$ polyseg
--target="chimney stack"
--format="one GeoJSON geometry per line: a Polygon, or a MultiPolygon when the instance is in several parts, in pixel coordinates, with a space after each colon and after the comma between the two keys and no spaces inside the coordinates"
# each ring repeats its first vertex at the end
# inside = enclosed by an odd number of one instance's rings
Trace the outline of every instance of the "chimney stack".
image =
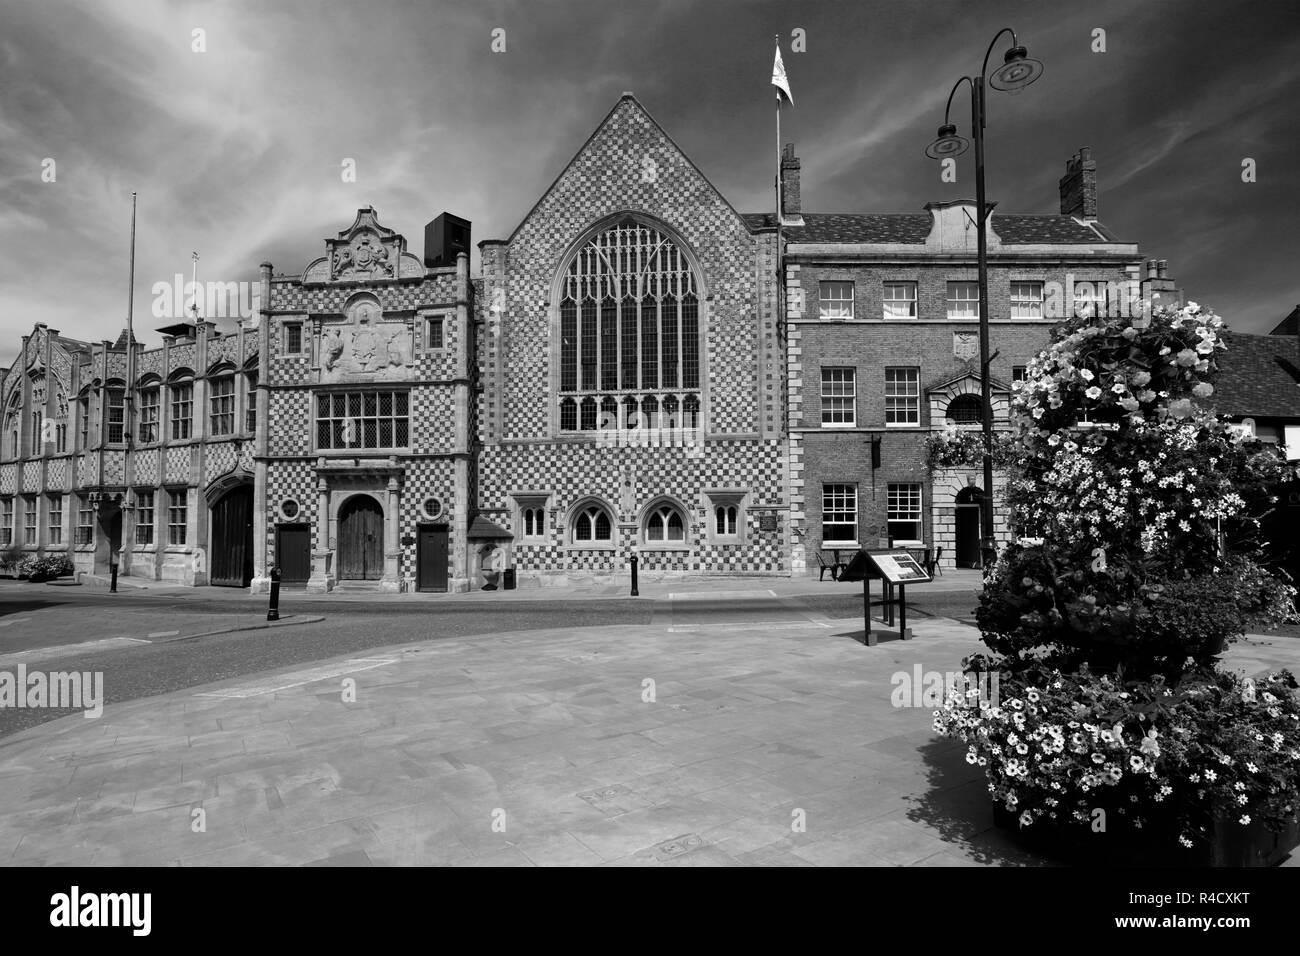
{"type": "Polygon", "coordinates": [[[1097,220],[1097,190],[1096,163],[1092,158],[1091,147],[1082,147],[1066,164],[1066,172],[1059,182],[1060,202],[1060,211],[1062,215],[1067,215],[1086,220],[1097,220]]]}
{"type": "Polygon", "coordinates": [[[801,161],[794,155],[794,143],[786,143],[783,149],[781,160],[781,218],[783,224],[802,224],[801,207],[801,161]]]}

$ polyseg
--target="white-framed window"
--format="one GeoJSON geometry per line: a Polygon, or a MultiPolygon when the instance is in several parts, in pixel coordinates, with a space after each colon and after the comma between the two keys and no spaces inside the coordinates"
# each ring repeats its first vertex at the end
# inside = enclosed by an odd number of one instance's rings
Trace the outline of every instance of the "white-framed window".
{"type": "Polygon", "coordinates": [[[598,504],[591,504],[581,509],[574,515],[571,530],[571,540],[573,544],[585,546],[607,546],[611,544],[613,524],[609,511],[603,506],[598,504]]]}
{"type": "Polygon", "coordinates": [[[233,375],[227,375],[210,380],[209,411],[209,435],[214,436],[233,435],[235,418],[235,380],[233,375]]]}
{"type": "Polygon", "coordinates": [[[366,390],[317,393],[316,398],[316,427],[317,449],[336,450],[356,448],[376,449],[407,448],[410,443],[409,393],[405,391],[366,390]]]}
{"type": "Polygon", "coordinates": [[[894,541],[922,541],[922,486],[918,483],[888,483],[888,509],[887,516],[889,537],[894,541]]]}
{"type": "Polygon", "coordinates": [[[142,388],[139,393],[140,399],[139,414],[138,441],[142,444],[156,443],[159,439],[160,407],[160,388],[156,385],[142,388]]]}
{"type": "Polygon", "coordinates": [[[849,367],[824,367],[821,371],[821,391],[822,423],[823,427],[851,427],[856,425],[856,369],[849,367]]]}
{"type": "Polygon", "coordinates": [[[1012,281],[1010,291],[1011,318],[1039,319],[1043,317],[1044,291],[1044,283],[1040,281],[1012,281]]]}
{"type": "Polygon", "coordinates": [[[670,547],[675,546],[684,546],[686,538],[686,520],[681,510],[674,505],[665,503],[655,506],[646,516],[643,532],[643,539],[645,544],[652,547],[657,546],[670,547]]]}
{"type": "Polygon", "coordinates": [[[886,426],[916,426],[920,424],[919,368],[889,367],[885,369],[885,416],[886,426]]]}
{"type": "Polygon", "coordinates": [[[738,536],[738,518],[739,510],[736,505],[726,505],[720,504],[714,508],[714,535],[718,538],[734,538],[738,536]]]}
{"type": "Polygon", "coordinates": [[[304,351],[303,323],[299,322],[288,322],[283,325],[283,335],[284,355],[298,355],[304,351]]]}
{"type": "Polygon", "coordinates": [[[824,544],[857,542],[857,488],[856,484],[836,483],[823,485],[822,506],[822,540],[824,544]]]}
{"type": "Polygon", "coordinates": [[[922,520],[920,520],[920,485],[907,480],[907,483],[889,484],[889,536],[894,541],[922,541],[922,520]]]}
{"type": "Polygon", "coordinates": [[[948,403],[946,416],[948,421],[958,425],[978,425],[983,423],[983,405],[981,396],[974,394],[964,394],[954,398],[948,403]]]}
{"type": "Polygon", "coordinates": [[[168,385],[170,432],[172,441],[190,439],[192,432],[193,394],[193,382],[186,380],[172,383],[168,385]]]}
{"type": "Polygon", "coordinates": [[[917,318],[917,283],[913,281],[890,281],[883,284],[883,319],[894,319],[917,318]]]}
{"type": "Polygon", "coordinates": [[[947,317],[951,319],[979,319],[979,282],[961,281],[948,281],[947,286],[947,317]]]}
{"type": "Polygon", "coordinates": [[[33,545],[37,543],[38,528],[37,523],[37,496],[23,496],[24,510],[24,544],[33,545]]]}
{"type": "Polygon", "coordinates": [[[834,319],[850,319],[854,317],[854,295],[855,287],[853,281],[833,280],[824,280],[819,282],[819,317],[834,319]]]}
{"type": "Polygon", "coordinates": [[[137,544],[146,545],[154,544],[155,503],[155,492],[150,490],[136,492],[136,515],[135,538],[137,544]]]}
{"type": "Polygon", "coordinates": [[[167,491],[167,505],[168,545],[185,545],[187,541],[188,508],[187,493],[185,489],[167,491]]]}
{"type": "Polygon", "coordinates": [[[1087,318],[1099,317],[1107,315],[1107,283],[1103,281],[1092,281],[1084,280],[1074,282],[1074,311],[1076,316],[1087,318]]]}
{"type": "Polygon", "coordinates": [[[48,495],[47,504],[47,532],[46,545],[61,545],[63,541],[64,496],[60,494],[48,495]]]}

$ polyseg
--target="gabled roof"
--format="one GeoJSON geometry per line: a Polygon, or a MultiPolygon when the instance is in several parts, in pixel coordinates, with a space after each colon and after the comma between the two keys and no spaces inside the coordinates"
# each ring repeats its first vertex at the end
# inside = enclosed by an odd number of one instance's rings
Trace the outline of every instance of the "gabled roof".
{"type": "MultiPolygon", "coordinates": [[[[804,226],[785,226],[782,233],[790,243],[847,244],[907,243],[925,244],[934,220],[930,214],[832,214],[804,213],[804,226]]],[[[1004,244],[1085,244],[1119,241],[1102,223],[1084,224],[1070,216],[1060,215],[1037,216],[992,214],[991,227],[1004,244]]],[[[743,217],[751,230],[776,228],[773,213],[749,213],[743,217]]]]}
{"type": "Polygon", "coordinates": [[[1300,419],[1300,341],[1296,337],[1242,333],[1225,330],[1226,351],[1217,356],[1219,371],[1213,403],[1221,414],[1243,417],[1300,419]]]}
{"type": "Polygon", "coordinates": [[[1300,335],[1300,305],[1297,305],[1287,317],[1282,320],[1269,334],[1274,336],[1283,335],[1288,335],[1293,336],[1300,335]]]}

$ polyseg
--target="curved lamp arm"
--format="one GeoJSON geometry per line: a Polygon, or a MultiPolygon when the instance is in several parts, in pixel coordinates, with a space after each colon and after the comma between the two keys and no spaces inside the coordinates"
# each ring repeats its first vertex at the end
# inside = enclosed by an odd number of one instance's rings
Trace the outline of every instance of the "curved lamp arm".
{"type": "Polygon", "coordinates": [[[974,81],[968,76],[962,76],[954,85],[950,92],[945,109],[945,115],[944,124],[949,126],[949,116],[952,100],[957,90],[964,82],[971,86],[972,96],[974,95],[974,81]]]}
{"type": "Polygon", "coordinates": [[[999,38],[1005,33],[1011,33],[1012,45],[1014,47],[1019,45],[1016,35],[1013,29],[1008,27],[1004,27],[995,35],[986,52],[982,65],[980,75],[982,79],[986,75],[988,59],[999,38]]]}

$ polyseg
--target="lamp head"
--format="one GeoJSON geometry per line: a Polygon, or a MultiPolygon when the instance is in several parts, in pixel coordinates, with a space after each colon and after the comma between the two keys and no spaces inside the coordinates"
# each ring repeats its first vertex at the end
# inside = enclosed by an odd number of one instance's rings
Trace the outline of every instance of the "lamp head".
{"type": "Polygon", "coordinates": [[[925,152],[928,157],[939,160],[957,156],[965,152],[969,148],[970,142],[957,134],[956,126],[952,124],[945,124],[938,129],[938,138],[926,148],[925,152]]]}
{"type": "Polygon", "coordinates": [[[1042,62],[1028,57],[1026,48],[1022,46],[1013,46],[1005,52],[1003,65],[991,73],[987,83],[995,89],[1006,92],[1018,92],[1036,80],[1042,75],[1044,68],[1042,62]]]}

